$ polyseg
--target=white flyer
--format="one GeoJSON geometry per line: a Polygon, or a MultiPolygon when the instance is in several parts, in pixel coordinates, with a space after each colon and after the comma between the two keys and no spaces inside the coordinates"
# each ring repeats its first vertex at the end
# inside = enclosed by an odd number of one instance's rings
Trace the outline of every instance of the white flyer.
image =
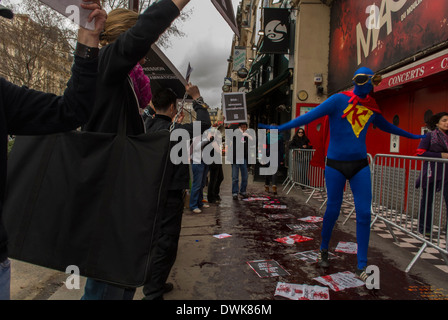
{"type": "Polygon", "coordinates": [[[340,241],[335,249],[336,252],[339,252],[353,254],[357,254],[357,243],[349,242],[341,242],[340,241]]]}
{"type": "Polygon", "coordinates": [[[323,220],[323,218],[322,217],[312,216],[307,216],[309,217],[300,218],[297,220],[311,223],[322,222],[323,220]]]}
{"type": "Polygon", "coordinates": [[[316,286],[295,284],[280,282],[278,282],[276,288],[274,296],[279,296],[287,298],[291,300],[329,300],[329,288],[327,287],[316,286]]]}
{"type": "Polygon", "coordinates": [[[88,17],[92,11],[84,9],[81,6],[82,0],[38,0],[47,5],[56,11],[60,13],[75,23],[82,27],[90,30],[94,30],[95,23],[94,19],[91,23],[88,23],[88,17]]]}
{"type": "Polygon", "coordinates": [[[231,237],[231,235],[226,233],[222,233],[224,234],[213,235],[213,237],[220,239],[222,239],[226,238],[231,237]]]}
{"type": "Polygon", "coordinates": [[[330,275],[318,277],[313,279],[321,283],[322,284],[327,286],[334,291],[339,291],[350,288],[359,287],[365,285],[365,283],[356,277],[354,273],[348,271],[344,272],[341,272],[330,275]]]}

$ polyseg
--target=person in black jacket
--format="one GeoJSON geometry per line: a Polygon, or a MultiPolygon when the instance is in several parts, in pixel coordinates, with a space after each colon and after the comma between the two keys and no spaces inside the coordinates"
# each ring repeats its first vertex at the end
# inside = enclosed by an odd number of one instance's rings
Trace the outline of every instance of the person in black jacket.
{"type": "MultiPolygon", "coordinates": [[[[157,243],[156,250],[150,270],[149,279],[142,289],[146,300],[152,300],[163,299],[163,294],[169,291],[173,288],[172,284],[166,282],[172,267],[176,259],[185,197],[185,190],[189,188],[189,167],[188,163],[181,163],[174,166],[172,176],[168,178],[169,183],[166,203],[162,211],[161,233],[157,243]]],[[[152,101],[156,111],[154,118],[148,118],[145,123],[147,132],[156,132],[162,130],[170,130],[177,113],[176,104],[176,95],[171,89],[161,89],[154,96],[152,101]]],[[[200,124],[200,134],[207,130],[211,125],[210,117],[207,106],[201,97],[198,87],[188,84],[185,91],[194,99],[193,106],[196,113],[196,124],[200,124]]],[[[182,124],[174,122],[174,130],[184,129],[188,134],[188,138],[193,140],[194,136],[193,123],[182,124]]],[[[178,141],[179,144],[186,141],[178,141]]]]}
{"type": "MultiPolygon", "coordinates": [[[[163,33],[179,15],[181,10],[187,5],[190,0],[161,0],[151,5],[140,15],[130,10],[122,9],[117,9],[110,12],[102,35],[102,47],[99,54],[99,74],[97,82],[97,95],[92,115],[82,130],[94,132],[114,133],[118,132],[119,123],[124,113],[126,117],[126,134],[131,135],[137,135],[145,132],[145,126],[141,115],[139,102],[140,98],[139,92],[134,89],[135,84],[132,82],[130,74],[141,60],[145,58],[151,47],[163,33]]],[[[132,300],[135,293],[135,288],[127,288],[88,278],[84,290],[83,300],[132,300]]]]}
{"type": "MultiPolygon", "coordinates": [[[[29,135],[48,134],[73,130],[85,123],[88,119],[95,99],[98,58],[99,35],[104,26],[107,14],[101,8],[99,0],[95,0],[92,4],[82,4],[82,7],[92,11],[89,17],[90,21],[95,17],[95,30],[88,30],[80,28],[78,32],[77,47],[74,57],[74,63],[72,67],[72,75],[63,96],[58,96],[33,90],[15,85],[0,77],[0,134],[3,138],[3,146],[0,150],[0,278],[0,300],[10,299],[10,263],[7,250],[7,236],[1,218],[1,210],[3,206],[6,180],[7,146],[6,148],[7,135],[29,135]]],[[[13,18],[12,11],[0,5],[0,16],[7,18],[13,18]]]]}

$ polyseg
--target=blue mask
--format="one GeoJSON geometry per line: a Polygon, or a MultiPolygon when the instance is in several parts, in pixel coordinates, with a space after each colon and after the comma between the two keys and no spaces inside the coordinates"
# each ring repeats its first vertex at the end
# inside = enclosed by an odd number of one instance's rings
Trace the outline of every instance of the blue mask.
{"type": "MultiPolygon", "coordinates": [[[[359,85],[355,83],[353,84],[355,85],[354,92],[358,97],[365,98],[373,89],[373,85],[371,79],[368,82],[362,85],[359,85]]],[[[374,75],[374,72],[370,69],[366,67],[361,67],[355,72],[354,76],[358,75],[359,74],[374,75]]]]}

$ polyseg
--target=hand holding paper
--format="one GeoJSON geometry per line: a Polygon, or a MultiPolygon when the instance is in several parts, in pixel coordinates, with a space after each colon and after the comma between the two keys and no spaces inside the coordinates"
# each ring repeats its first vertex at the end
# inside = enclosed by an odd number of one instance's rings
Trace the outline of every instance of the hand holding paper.
{"type": "Polygon", "coordinates": [[[99,13],[95,13],[95,10],[101,10],[100,0],[38,0],[47,5],[56,11],[60,13],[80,26],[87,29],[91,30],[95,30],[95,24],[92,19],[99,13]]]}
{"type": "Polygon", "coordinates": [[[93,0],[95,1],[87,0],[81,0],[84,2],[80,4],[83,9],[90,13],[87,18],[87,23],[94,23],[93,30],[86,29],[81,26],[78,32],[78,42],[83,44],[87,46],[97,48],[99,44],[99,36],[103,29],[104,31],[104,25],[107,18],[106,12],[102,9],[100,4],[100,0],[93,0]]]}

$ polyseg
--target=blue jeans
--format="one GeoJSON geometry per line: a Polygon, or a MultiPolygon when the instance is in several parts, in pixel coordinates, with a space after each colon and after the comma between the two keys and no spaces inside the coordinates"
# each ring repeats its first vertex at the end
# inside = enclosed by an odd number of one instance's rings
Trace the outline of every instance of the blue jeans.
{"type": "Polygon", "coordinates": [[[246,192],[248,181],[248,175],[247,160],[245,160],[243,164],[232,164],[232,194],[236,196],[239,192],[241,194],[245,194],[246,192]],[[239,172],[241,172],[241,184],[239,187],[239,172]]]}
{"type": "Polygon", "coordinates": [[[203,205],[202,201],[203,199],[203,188],[205,184],[207,171],[208,173],[207,167],[204,163],[196,164],[193,163],[192,166],[193,179],[192,184],[189,205],[190,209],[193,210],[197,208],[201,208],[203,205]]]}
{"type": "Polygon", "coordinates": [[[11,263],[9,259],[5,259],[7,260],[0,262],[0,300],[10,300],[10,293],[11,271],[11,263]]]}
{"type": "Polygon", "coordinates": [[[105,282],[99,281],[89,278],[87,278],[84,295],[82,296],[81,300],[133,300],[134,295],[136,290],[133,288],[125,288],[113,285],[105,282]]]}

